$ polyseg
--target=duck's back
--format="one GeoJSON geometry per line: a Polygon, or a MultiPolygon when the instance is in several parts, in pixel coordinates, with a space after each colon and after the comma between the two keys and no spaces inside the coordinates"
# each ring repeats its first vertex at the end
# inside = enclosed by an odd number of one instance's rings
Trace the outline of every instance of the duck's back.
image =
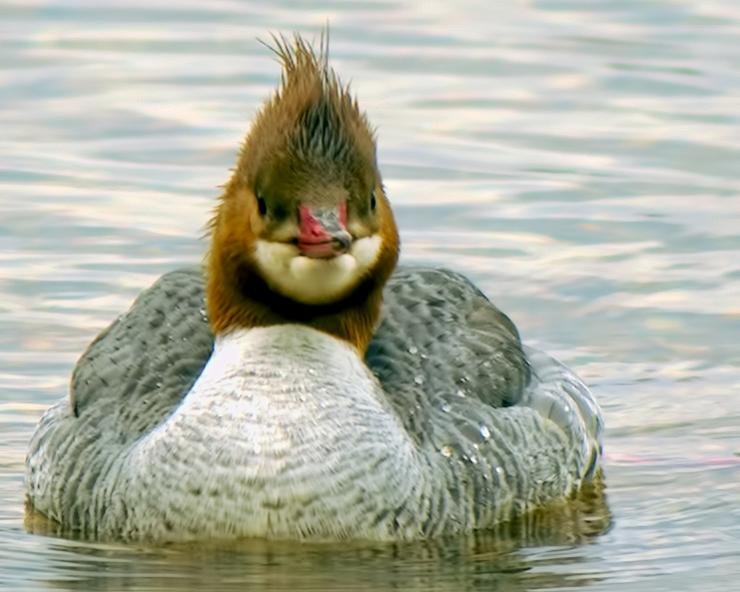
{"type": "MultiPolygon", "coordinates": [[[[386,285],[381,323],[367,352],[366,361],[418,452],[419,461],[428,475],[416,507],[390,509],[402,520],[419,522],[411,529],[425,535],[484,527],[574,491],[599,466],[601,415],[587,388],[570,372],[547,355],[522,347],[515,326],[462,276],[445,270],[401,268],[386,285]]],[[[84,353],[73,374],[70,400],[62,401],[45,414],[32,440],[28,462],[29,499],[44,513],[84,532],[94,531],[95,511],[90,509],[91,489],[110,478],[116,456],[124,453],[132,443],[150,433],[175,412],[208,361],[214,343],[205,315],[203,276],[198,268],[168,273],[139,297],[130,310],[99,336],[84,353]]]]}

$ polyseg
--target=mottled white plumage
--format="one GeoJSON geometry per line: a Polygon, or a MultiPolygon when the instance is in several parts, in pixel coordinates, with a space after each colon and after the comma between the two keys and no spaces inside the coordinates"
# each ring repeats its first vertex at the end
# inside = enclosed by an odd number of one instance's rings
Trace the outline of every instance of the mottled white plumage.
{"type": "Polygon", "coordinates": [[[27,493],[35,508],[60,523],[65,531],[101,539],[195,540],[249,536],[300,539],[363,538],[385,540],[418,538],[485,528],[567,496],[598,470],[602,424],[599,409],[588,390],[570,371],[546,355],[528,348],[521,350],[510,322],[462,277],[444,270],[404,270],[397,272],[388,284],[382,322],[364,361],[349,344],[299,324],[235,331],[219,337],[211,353],[210,334],[203,316],[202,278],[196,269],[166,275],[92,345],[80,361],[73,380],[73,401],[63,400],[44,415],[33,438],[27,462],[27,493]]]}

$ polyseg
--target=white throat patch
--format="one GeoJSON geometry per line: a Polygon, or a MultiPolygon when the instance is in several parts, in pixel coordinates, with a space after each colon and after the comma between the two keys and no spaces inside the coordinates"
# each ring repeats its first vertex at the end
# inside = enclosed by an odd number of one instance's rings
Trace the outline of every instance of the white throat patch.
{"type": "Polygon", "coordinates": [[[319,259],[302,256],[296,246],[288,243],[257,240],[255,251],[255,260],[260,271],[269,285],[283,295],[305,304],[325,304],[334,300],[356,284],[374,265],[380,253],[381,241],[380,234],[354,240],[349,252],[330,259],[319,259]]]}

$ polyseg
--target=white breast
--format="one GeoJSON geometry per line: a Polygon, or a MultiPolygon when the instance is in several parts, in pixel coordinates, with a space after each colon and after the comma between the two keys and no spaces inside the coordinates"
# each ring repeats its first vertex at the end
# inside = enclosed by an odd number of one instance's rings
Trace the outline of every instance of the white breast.
{"type": "MultiPolygon", "coordinates": [[[[402,506],[420,482],[412,444],[383,396],[380,386],[352,347],[332,337],[303,326],[287,325],[238,331],[219,338],[206,368],[174,414],[133,448],[119,474],[125,479],[126,530],[145,530],[145,537],[176,539],[225,535],[295,537],[314,535],[336,538],[362,530],[374,538],[390,538],[387,521],[375,521],[382,509],[402,506]]],[[[111,531],[120,519],[111,519],[111,531]]]]}

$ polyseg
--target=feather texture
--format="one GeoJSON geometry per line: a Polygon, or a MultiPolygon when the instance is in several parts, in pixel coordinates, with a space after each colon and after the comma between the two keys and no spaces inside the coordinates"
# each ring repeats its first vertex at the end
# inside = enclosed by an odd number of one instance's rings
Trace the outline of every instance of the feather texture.
{"type": "Polygon", "coordinates": [[[411,539],[490,527],[572,494],[599,469],[602,423],[598,405],[581,381],[553,358],[521,345],[514,325],[462,276],[445,270],[400,268],[386,284],[381,320],[363,362],[349,344],[312,328],[289,324],[233,331],[214,340],[205,315],[204,282],[200,269],[181,270],[165,275],[89,346],[73,373],[71,394],[44,414],[32,440],[27,461],[27,492],[33,506],[68,531],[92,538],[179,540],[238,537],[411,539]]]}

